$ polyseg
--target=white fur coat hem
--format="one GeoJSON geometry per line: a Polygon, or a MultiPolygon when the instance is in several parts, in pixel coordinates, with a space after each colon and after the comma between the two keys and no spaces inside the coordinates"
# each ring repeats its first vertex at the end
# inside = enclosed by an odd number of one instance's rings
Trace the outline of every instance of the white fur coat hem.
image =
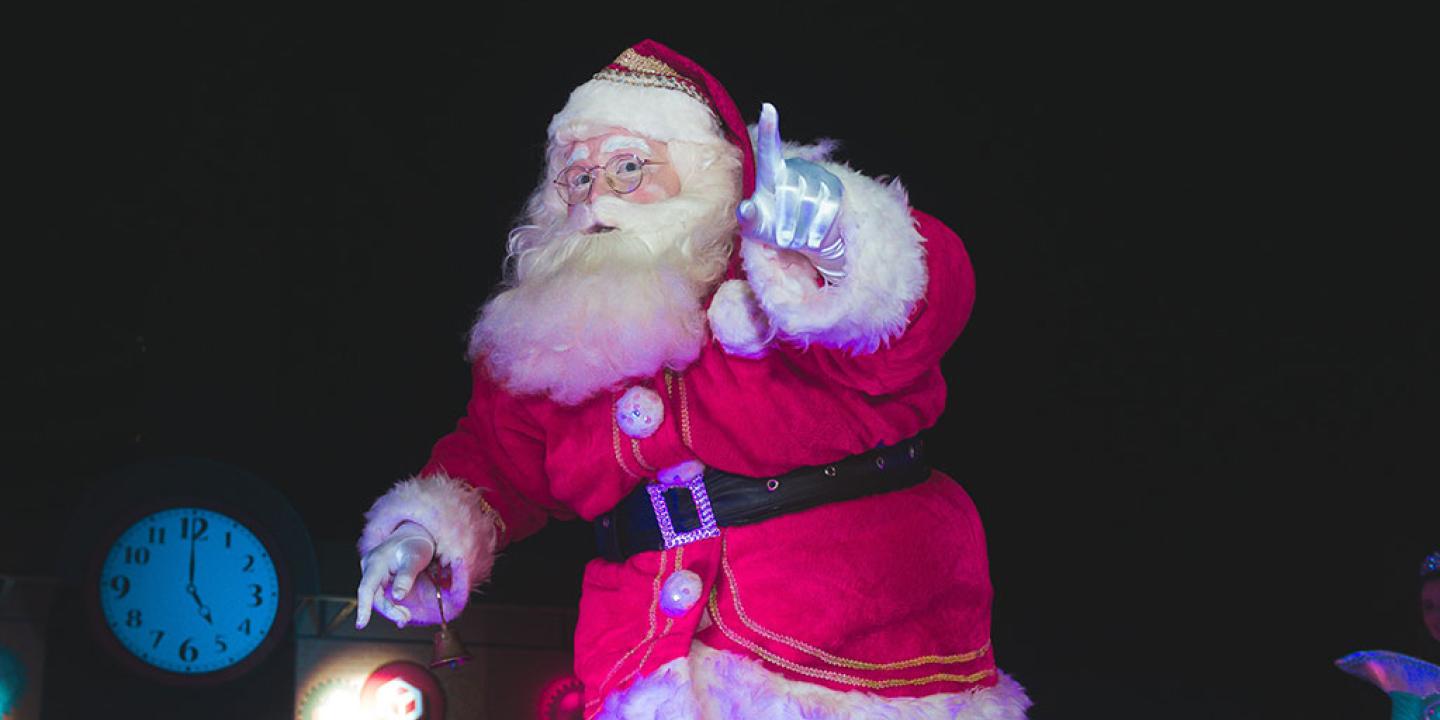
{"type": "Polygon", "coordinates": [[[939,694],[914,698],[888,698],[861,691],[843,692],[808,683],[793,681],[764,668],[758,660],[711,648],[695,641],[688,657],[673,660],[628,688],[607,698],[596,720],[728,720],[735,717],[750,720],[998,720],[1023,720],[1031,703],[1022,686],[1011,677],[1001,672],[997,685],[968,692],[939,694]]]}

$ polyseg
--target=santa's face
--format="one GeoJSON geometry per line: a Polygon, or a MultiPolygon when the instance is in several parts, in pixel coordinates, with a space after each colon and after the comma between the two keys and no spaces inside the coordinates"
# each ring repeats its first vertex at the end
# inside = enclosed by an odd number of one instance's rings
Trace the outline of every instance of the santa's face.
{"type": "Polygon", "coordinates": [[[1440,643],[1440,579],[1433,579],[1423,583],[1421,594],[1422,618],[1429,633],[1436,641],[1440,643]]]}
{"type": "MultiPolygon", "coordinates": [[[[559,149],[567,164],[560,177],[577,171],[590,171],[585,176],[583,199],[570,205],[567,214],[567,227],[574,231],[590,234],[616,229],[599,220],[594,210],[595,204],[607,202],[604,198],[614,197],[630,203],[643,204],[655,203],[677,196],[681,190],[680,176],[670,159],[667,143],[633,133],[623,128],[604,128],[596,135],[559,149]],[[640,175],[639,186],[628,192],[612,183],[606,176],[607,171],[618,158],[640,175]]],[[[565,185],[558,177],[557,184],[565,185]]]]}
{"type": "Polygon", "coordinates": [[[681,369],[697,358],[707,335],[702,300],[723,277],[735,239],[734,209],[740,193],[740,151],[718,136],[715,143],[663,142],[612,126],[548,150],[549,175],[528,204],[527,223],[510,232],[506,278],[501,291],[487,303],[471,333],[471,354],[485,359],[496,380],[516,394],[543,394],[570,405],[631,379],[650,375],[664,367],[681,369]]]}

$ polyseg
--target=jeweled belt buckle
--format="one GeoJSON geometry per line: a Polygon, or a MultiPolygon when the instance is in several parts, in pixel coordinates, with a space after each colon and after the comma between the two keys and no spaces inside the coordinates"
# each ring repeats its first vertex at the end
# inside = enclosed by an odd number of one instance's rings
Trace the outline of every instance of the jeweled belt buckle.
{"type": "Polygon", "coordinates": [[[717,525],[703,481],[703,474],[697,474],[692,478],[681,483],[668,486],[652,483],[646,486],[666,550],[701,540],[719,536],[720,531],[717,525]],[[682,533],[677,533],[663,494],[669,487],[685,487],[689,489],[700,523],[697,529],[682,533]]]}

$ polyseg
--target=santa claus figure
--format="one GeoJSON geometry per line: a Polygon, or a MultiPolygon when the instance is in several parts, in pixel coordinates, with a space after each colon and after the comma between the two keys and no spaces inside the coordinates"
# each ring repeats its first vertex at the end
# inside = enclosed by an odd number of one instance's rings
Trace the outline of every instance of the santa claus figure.
{"type": "Polygon", "coordinates": [[[1023,718],[1029,702],[1021,686],[998,669],[989,633],[991,597],[983,532],[974,505],[958,483],[928,467],[920,434],[939,418],[946,396],[939,361],[969,318],[974,278],[960,238],[935,219],[910,207],[899,181],[880,182],[828,159],[830,147],[782,144],[775,108],[764,106],[753,139],[724,88],[697,64],[654,41],[635,44],[573,93],[548,128],[545,176],[526,206],[526,224],[511,231],[504,284],[483,309],[472,331],[473,396],[456,429],[437,443],[428,465],[375,502],[359,545],[363,568],[357,624],[364,627],[373,609],[397,623],[438,623],[437,590],[447,619],[461,612],[473,587],[487,580],[496,553],[557,517],[594,521],[600,553],[586,568],[575,645],[575,670],[585,687],[586,718],[1023,718]]]}

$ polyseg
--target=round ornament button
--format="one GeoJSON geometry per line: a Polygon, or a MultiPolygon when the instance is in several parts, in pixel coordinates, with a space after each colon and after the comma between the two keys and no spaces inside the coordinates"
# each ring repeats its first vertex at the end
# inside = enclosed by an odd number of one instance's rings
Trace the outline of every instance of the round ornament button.
{"type": "Polygon", "coordinates": [[[682,569],[671,574],[663,583],[661,595],[661,608],[668,615],[672,617],[678,617],[684,614],[697,604],[703,591],[703,583],[700,577],[692,571],[682,569]]]}

